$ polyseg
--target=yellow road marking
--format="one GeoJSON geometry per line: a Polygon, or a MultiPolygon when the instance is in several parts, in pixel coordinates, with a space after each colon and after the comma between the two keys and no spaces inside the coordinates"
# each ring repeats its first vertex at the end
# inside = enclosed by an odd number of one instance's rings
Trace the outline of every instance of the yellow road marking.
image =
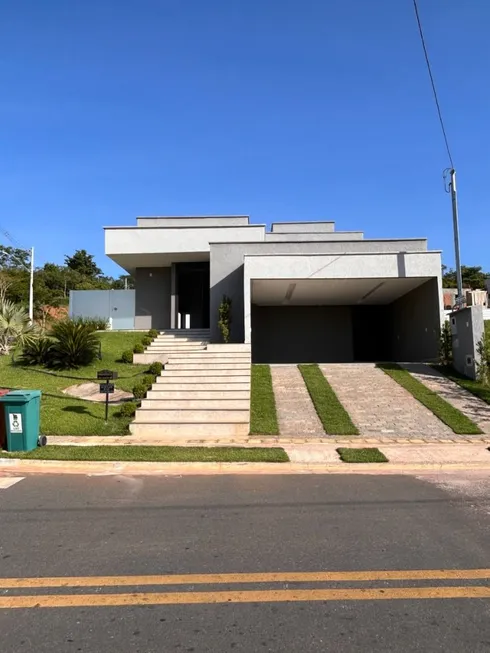
{"type": "Polygon", "coordinates": [[[470,580],[490,578],[490,569],[442,569],[438,570],[395,570],[304,572],[241,573],[166,575],[126,576],[58,577],[24,578],[0,578],[0,588],[82,587],[104,586],[108,587],[127,586],[212,584],[302,582],[352,582],[375,581],[408,580],[470,580]]]}
{"type": "Polygon", "coordinates": [[[0,597],[0,609],[27,608],[97,607],[178,604],[262,603],[279,602],[349,601],[366,600],[463,599],[490,598],[490,587],[478,586],[468,586],[466,587],[444,587],[345,589],[275,590],[247,591],[187,592],[107,594],[44,595],[0,597]]]}

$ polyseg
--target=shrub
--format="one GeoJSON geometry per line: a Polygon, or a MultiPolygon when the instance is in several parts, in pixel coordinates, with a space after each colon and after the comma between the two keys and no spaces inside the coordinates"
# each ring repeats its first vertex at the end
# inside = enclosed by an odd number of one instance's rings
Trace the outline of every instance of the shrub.
{"type": "Polygon", "coordinates": [[[452,334],[450,321],[446,320],[443,325],[441,329],[439,349],[439,361],[442,366],[447,366],[452,364],[453,357],[452,334]]]}
{"type": "Polygon", "coordinates": [[[138,343],[134,345],[133,349],[133,353],[138,354],[144,353],[145,347],[140,343],[138,343]]]}
{"type": "Polygon", "coordinates": [[[126,350],[122,353],[121,357],[121,361],[124,363],[128,363],[128,364],[133,362],[133,352],[130,350],[126,350]]]}
{"type": "Polygon", "coordinates": [[[98,317],[90,318],[80,317],[76,317],[71,320],[77,324],[85,325],[93,331],[101,330],[103,331],[107,330],[108,326],[108,321],[106,318],[98,317]]]}
{"type": "Polygon", "coordinates": [[[53,341],[51,338],[45,337],[41,337],[28,343],[24,346],[20,360],[20,364],[28,366],[33,365],[49,366],[53,341]]]}
{"type": "Polygon", "coordinates": [[[138,406],[136,402],[132,401],[129,401],[124,403],[121,407],[119,412],[122,417],[132,417],[134,416],[138,406]]]}
{"type": "Polygon", "coordinates": [[[230,328],[232,320],[231,311],[232,300],[228,296],[224,295],[221,303],[218,310],[219,316],[218,322],[218,326],[221,332],[224,343],[228,343],[230,335],[230,328]]]}
{"type": "Polygon", "coordinates": [[[155,380],[155,377],[152,375],[144,375],[142,378],[142,384],[143,384],[150,387],[154,384],[155,380]]]}
{"type": "Polygon", "coordinates": [[[152,337],[146,336],[142,338],[142,345],[146,347],[148,347],[153,341],[152,337]]]}
{"type": "Polygon", "coordinates": [[[482,339],[477,345],[477,349],[480,359],[477,363],[477,380],[484,385],[490,385],[490,330],[485,330],[482,339]]]}
{"type": "Polygon", "coordinates": [[[50,352],[49,366],[58,369],[71,369],[91,364],[96,358],[98,354],[100,341],[90,325],[78,323],[71,320],[66,320],[55,323],[52,328],[50,335],[53,339],[53,343],[50,352]]]}
{"type": "Polygon", "coordinates": [[[142,383],[138,383],[140,384],[135,385],[132,390],[134,398],[138,400],[139,400],[143,399],[146,395],[147,390],[149,389],[148,386],[142,383]]]}
{"type": "Polygon", "coordinates": [[[148,337],[152,338],[153,339],[157,338],[159,334],[158,330],[154,329],[150,329],[148,332],[148,337]]]}
{"type": "Polygon", "coordinates": [[[151,375],[157,376],[161,374],[163,368],[163,364],[158,361],[154,361],[156,362],[151,363],[148,370],[151,375]]]}

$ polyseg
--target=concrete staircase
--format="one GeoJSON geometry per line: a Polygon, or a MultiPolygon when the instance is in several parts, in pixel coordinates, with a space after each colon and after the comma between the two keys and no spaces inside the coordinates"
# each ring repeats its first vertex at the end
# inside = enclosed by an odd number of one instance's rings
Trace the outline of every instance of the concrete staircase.
{"type": "Polygon", "coordinates": [[[204,351],[209,341],[210,329],[176,329],[174,330],[167,330],[160,333],[154,341],[150,344],[145,353],[172,354],[196,351],[204,351]]]}
{"type": "Polygon", "coordinates": [[[250,345],[238,344],[207,344],[205,331],[193,332],[164,332],[153,344],[165,348],[168,358],[165,368],[141,404],[130,427],[131,433],[148,438],[153,437],[175,439],[197,439],[244,436],[248,435],[250,426],[250,396],[251,352],[250,345]]]}

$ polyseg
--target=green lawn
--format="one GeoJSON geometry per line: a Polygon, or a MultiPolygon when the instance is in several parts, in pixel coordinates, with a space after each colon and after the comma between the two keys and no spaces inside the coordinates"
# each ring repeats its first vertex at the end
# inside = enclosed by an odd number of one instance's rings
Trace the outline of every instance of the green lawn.
{"type": "Polygon", "coordinates": [[[359,431],[351,420],[349,415],[341,404],[332,388],[317,364],[299,364],[298,368],[303,377],[306,386],[319,418],[326,433],[333,435],[358,435],[359,431]]]}
{"type": "Polygon", "coordinates": [[[270,367],[269,365],[253,365],[251,371],[251,423],[250,430],[251,434],[272,435],[277,435],[279,431],[270,367]]]}
{"type": "Polygon", "coordinates": [[[100,334],[102,346],[102,360],[97,360],[93,365],[74,370],[59,372],[48,371],[42,368],[21,367],[12,363],[11,356],[0,356],[0,387],[12,389],[38,389],[42,391],[41,408],[41,432],[46,435],[107,435],[128,433],[129,418],[113,417],[120,410],[116,405],[109,408],[110,419],[107,426],[104,421],[105,405],[74,398],[62,394],[63,389],[72,385],[86,381],[96,381],[96,371],[106,368],[119,371],[119,377],[115,383],[118,388],[130,391],[137,382],[138,376],[145,372],[147,366],[128,364],[117,362],[123,351],[132,348],[136,342],[140,342],[145,333],[125,332],[104,332],[100,334]]]}
{"type": "Polygon", "coordinates": [[[49,445],[45,447],[40,447],[30,452],[1,453],[1,457],[46,460],[116,461],[181,462],[260,462],[279,463],[290,462],[287,453],[281,448],[212,447],[145,446],[132,446],[128,445],[116,446],[105,445],[99,446],[63,446],[49,445]]]}
{"type": "Polygon", "coordinates": [[[459,434],[476,435],[482,433],[481,429],[471,420],[460,411],[447,402],[441,397],[415,378],[406,370],[394,363],[388,364],[378,364],[379,368],[392,378],[409,392],[420,402],[430,410],[455,433],[459,434]]]}
{"type": "Polygon", "coordinates": [[[384,454],[377,448],[338,448],[337,451],[342,461],[348,463],[385,463],[389,461],[384,454]]]}

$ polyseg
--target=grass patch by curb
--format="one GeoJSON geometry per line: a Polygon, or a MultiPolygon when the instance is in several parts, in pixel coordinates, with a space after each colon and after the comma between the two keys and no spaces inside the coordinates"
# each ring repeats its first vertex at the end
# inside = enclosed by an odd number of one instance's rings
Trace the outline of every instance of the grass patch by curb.
{"type": "Polygon", "coordinates": [[[482,434],[481,430],[475,423],[433,391],[428,388],[422,383],[415,378],[405,369],[394,363],[388,364],[378,364],[378,367],[409,392],[416,399],[425,406],[437,417],[451,429],[455,434],[474,435],[482,434]]]}
{"type": "Polygon", "coordinates": [[[483,385],[483,384],[476,380],[471,379],[460,374],[453,368],[449,366],[435,365],[433,367],[442,374],[463,388],[483,401],[490,405],[490,386],[483,385]]]}
{"type": "Polygon", "coordinates": [[[299,364],[298,368],[302,376],[316,411],[326,433],[333,435],[357,435],[360,433],[351,420],[348,414],[338,399],[335,393],[317,364],[299,364]]]}
{"type": "Polygon", "coordinates": [[[348,463],[386,463],[389,461],[384,454],[377,448],[338,448],[337,451],[342,461],[348,463]]]}
{"type": "Polygon", "coordinates": [[[251,417],[250,434],[277,435],[279,431],[276,409],[275,399],[273,390],[271,373],[269,365],[252,365],[251,372],[251,417]]]}
{"type": "Polygon", "coordinates": [[[145,446],[133,446],[129,445],[117,446],[106,445],[96,446],[71,446],[49,445],[44,447],[40,447],[30,452],[1,452],[0,457],[39,460],[107,461],[162,462],[255,462],[278,463],[289,462],[289,457],[283,448],[276,448],[214,447],[145,446]]]}

